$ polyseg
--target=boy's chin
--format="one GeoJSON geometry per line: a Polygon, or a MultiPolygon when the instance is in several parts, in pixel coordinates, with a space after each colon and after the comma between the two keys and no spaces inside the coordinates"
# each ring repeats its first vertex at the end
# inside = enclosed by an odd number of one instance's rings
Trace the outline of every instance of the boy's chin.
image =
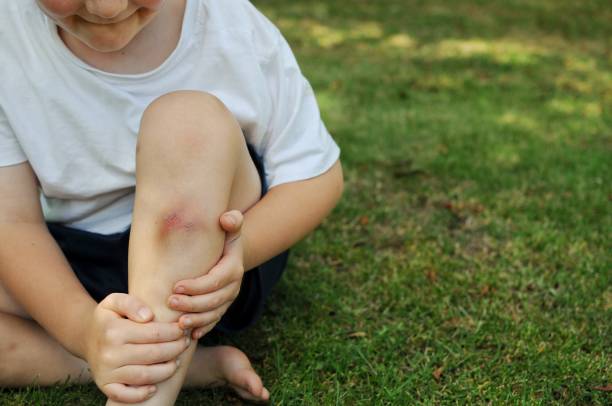
{"type": "Polygon", "coordinates": [[[132,41],[133,37],[125,38],[110,38],[92,37],[75,34],[64,29],[62,34],[60,34],[65,44],[75,52],[74,46],[78,46],[79,48],[84,47],[97,52],[104,53],[116,52],[123,49],[132,41]]]}
{"type": "Polygon", "coordinates": [[[139,30],[133,30],[133,32],[113,33],[103,33],[103,35],[74,35],[78,40],[89,48],[98,52],[106,53],[119,51],[128,46],[136,36],[139,30]]]}
{"type": "Polygon", "coordinates": [[[103,27],[93,30],[92,29],[84,30],[79,27],[63,27],[63,31],[71,37],[74,45],[75,41],[97,52],[105,53],[116,52],[121,50],[128,46],[136,36],[140,30],[130,27],[122,32],[113,31],[107,28],[103,27]]]}
{"type": "Polygon", "coordinates": [[[132,38],[128,39],[130,40],[114,41],[88,40],[81,40],[87,47],[95,51],[103,53],[108,53],[121,51],[123,49],[131,42],[132,38]]]}

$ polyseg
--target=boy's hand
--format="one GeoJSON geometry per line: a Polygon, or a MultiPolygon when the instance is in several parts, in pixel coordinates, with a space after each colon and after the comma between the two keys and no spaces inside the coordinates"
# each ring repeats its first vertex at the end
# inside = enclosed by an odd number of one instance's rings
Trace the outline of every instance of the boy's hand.
{"type": "Polygon", "coordinates": [[[211,330],[222,317],[238,295],[244,273],[244,256],[241,235],[241,229],[243,221],[243,214],[238,210],[233,210],[223,214],[220,219],[220,225],[226,232],[223,254],[218,263],[205,275],[195,279],[185,280],[175,283],[174,294],[170,297],[168,302],[171,309],[187,313],[179,318],[179,326],[185,330],[192,329],[192,338],[198,339],[211,330]]]}
{"type": "Polygon", "coordinates": [[[148,307],[135,297],[124,294],[115,293],[106,297],[96,308],[86,329],[86,359],[89,364],[95,382],[100,389],[109,399],[125,403],[134,403],[143,401],[154,395],[156,389],[154,385],[171,377],[177,369],[176,359],[188,346],[189,339],[176,323],[166,323],[150,322],[154,315],[148,307]]]}

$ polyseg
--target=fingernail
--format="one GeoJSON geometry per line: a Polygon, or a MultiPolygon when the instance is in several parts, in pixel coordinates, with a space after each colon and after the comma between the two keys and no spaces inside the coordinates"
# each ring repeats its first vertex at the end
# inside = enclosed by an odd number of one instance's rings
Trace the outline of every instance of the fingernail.
{"type": "Polygon", "coordinates": [[[181,361],[182,360],[178,359],[176,361],[176,366],[179,367],[181,363],[181,361]]]}
{"type": "Polygon", "coordinates": [[[179,302],[178,298],[174,297],[173,296],[170,300],[170,305],[172,306],[176,306],[180,303],[179,302]]]}
{"type": "Polygon", "coordinates": [[[185,293],[185,287],[183,286],[178,286],[175,290],[175,292],[180,294],[185,293]]]}
{"type": "Polygon", "coordinates": [[[198,339],[202,338],[203,334],[204,335],[203,331],[200,331],[196,333],[196,335],[198,339]]]}
{"type": "Polygon", "coordinates": [[[190,337],[186,337],[185,341],[187,346],[189,346],[191,343],[191,339],[190,337]]]}
{"type": "Polygon", "coordinates": [[[151,315],[150,311],[146,308],[142,308],[138,310],[138,312],[139,316],[144,319],[148,319],[151,315]]]}
{"type": "Polygon", "coordinates": [[[183,324],[188,327],[192,325],[192,321],[189,317],[185,317],[183,320],[183,324]]]}
{"type": "Polygon", "coordinates": [[[149,393],[151,394],[155,393],[157,389],[156,386],[150,386],[148,389],[149,393]]]}
{"type": "Polygon", "coordinates": [[[235,226],[236,225],[236,221],[233,216],[227,215],[229,216],[226,216],[227,219],[230,224],[235,226]]]}

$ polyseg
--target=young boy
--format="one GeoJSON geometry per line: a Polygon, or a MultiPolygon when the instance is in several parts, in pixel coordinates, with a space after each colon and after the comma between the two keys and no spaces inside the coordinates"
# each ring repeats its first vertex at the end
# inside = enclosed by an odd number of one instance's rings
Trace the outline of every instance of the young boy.
{"type": "Polygon", "coordinates": [[[85,382],[93,380],[112,403],[172,404],[183,384],[203,387],[227,383],[246,399],[266,401],[270,396],[245,354],[233,347],[197,347],[195,342],[214,327],[227,331],[239,331],[256,321],[268,292],[283,272],[289,248],[319,224],[340,199],[343,183],[338,148],[322,123],[314,96],[281,33],[245,0],[0,0],[0,293],[0,386],[50,385],[60,381],[85,382]]]}

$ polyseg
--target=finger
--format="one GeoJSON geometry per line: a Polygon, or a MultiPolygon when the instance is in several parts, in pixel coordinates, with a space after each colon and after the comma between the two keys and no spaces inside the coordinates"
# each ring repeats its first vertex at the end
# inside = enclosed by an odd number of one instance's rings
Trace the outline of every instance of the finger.
{"type": "Polygon", "coordinates": [[[171,377],[176,371],[179,364],[179,360],[173,360],[168,362],[151,365],[127,365],[116,369],[112,375],[112,380],[127,385],[139,386],[156,384],[164,381],[171,377]]]}
{"type": "Polygon", "coordinates": [[[191,342],[191,337],[181,336],[180,339],[170,342],[151,344],[128,344],[122,347],[118,358],[121,360],[121,366],[132,365],[149,365],[161,363],[174,360],[188,348],[191,342]]]}
{"type": "Polygon", "coordinates": [[[153,315],[152,311],[140,300],[133,296],[121,293],[111,293],[100,303],[106,308],[133,321],[140,322],[146,322],[152,319],[153,315]]]}
{"type": "Polygon", "coordinates": [[[172,295],[169,300],[169,307],[173,310],[190,313],[200,313],[212,310],[228,302],[233,302],[239,292],[241,283],[237,281],[231,283],[224,287],[211,293],[202,294],[193,296],[181,295],[172,295]]]}
{"type": "MultiPolygon", "coordinates": [[[[212,271],[207,274],[195,279],[178,282],[175,288],[175,293],[189,295],[201,295],[213,292],[225,286],[229,283],[230,276],[223,272],[213,272],[212,271]]],[[[213,269],[213,270],[219,266],[217,264],[213,269]]],[[[172,304],[170,304],[171,308],[172,304]]]]}
{"type": "Polygon", "coordinates": [[[175,286],[174,292],[178,294],[192,295],[202,295],[216,291],[241,278],[244,272],[240,267],[240,265],[232,264],[225,255],[220,260],[207,274],[195,279],[180,281],[175,286]]]}
{"type": "Polygon", "coordinates": [[[192,337],[196,337],[195,330],[202,328],[206,328],[208,326],[213,325],[213,327],[218,323],[230,307],[231,303],[227,303],[214,310],[204,313],[196,313],[183,316],[179,320],[180,325],[184,322],[183,319],[188,317],[190,319],[190,323],[193,327],[192,337]]]}
{"type": "Polygon", "coordinates": [[[124,403],[139,403],[153,396],[156,391],[156,387],[151,385],[147,386],[133,387],[118,383],[105,384],[102,389],[103,393],[112,401],[124,403]]]}
{"type": "Polygon", "coordinates": [[[242,226],[244,217],[242,213],[238,210],[232,210],[223,214],[220,218],[220,224],[223,230],[229,233],[239,232],[242,226]]]}
{"type": "Polygon", "coordinates": [[[134,344],[149,344],[176,341],[184,335],[184,331],[180,327],[178,323],[173,323],[151,322],[143,324],[135,324],[131,321],[127,320],[121,320],[122,322],[119,326],[122,330],[126,340],[123,342],[134,344]]]}
{"type": "MultiPolygon", "coordinates": [[[[226,232],[224,247],[224,254],[228,254],[226,253],[233,248],[234,248],[235,244],[239,239],[241,235],[241,231],[243,220],[242,214],[237,211],[240,216],[240,220],[236,220],[236,226],[230,229],[225,230],[226,232]]],[[[237,216],[232,216],[235,217],[237,216]]]]}
{"type": "MultiPolygon", "coordinates": [[[[190,325],[192,325],[194,330],[204,327],[211,324],[217,323],[221,318],[224,313],[225,312],[221,312],[221,308],[209,312],[203,313],[196,313],[189,315],[190,325]]],[[[183,319],[179,319],[179,323],[183,323],[183,319]]]]}

